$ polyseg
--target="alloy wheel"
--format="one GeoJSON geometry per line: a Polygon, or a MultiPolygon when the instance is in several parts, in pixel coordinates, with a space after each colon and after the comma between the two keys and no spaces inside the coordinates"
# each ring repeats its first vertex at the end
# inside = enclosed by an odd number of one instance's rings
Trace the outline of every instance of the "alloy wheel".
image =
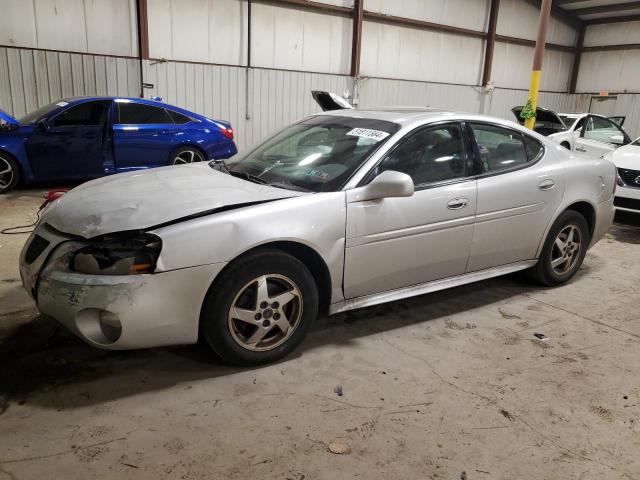
{"type": "Polygon", "coordinates": [[[11,185],[13,181],[15,173],[13,168],[11,164],[4,158],[0,156],[0,189],[4,189],[11,185]]]}
{"type": "Polygon", "coordinates": [[[563,228],[558,234],[553,245],[551,257],[551,266],[554,272],[558,275],[564,275],[573,269],[580,257],[582,246],[582,235],[580,230],[577,225],[570,224],[563,228]]]}
{"type": "Polygon", "coordinates": [[[174,156],[173,165],[185,164],[203,161],[202,157],[197,151],[193,150],[184,150],[179,153],[175,158],[174,156]]]}
{"type": "Polygon", "coordinates": [[[228,327],[235,342],[242,347],[251,351],[265,351],[273,349],[281,345],[289,339],[299,324],[302,317],[302,296],[298,287],[291,279],[286,276],[277,274],[267,274],[254,279],[243,286],[233,300],[228,315],[228,327]]]}

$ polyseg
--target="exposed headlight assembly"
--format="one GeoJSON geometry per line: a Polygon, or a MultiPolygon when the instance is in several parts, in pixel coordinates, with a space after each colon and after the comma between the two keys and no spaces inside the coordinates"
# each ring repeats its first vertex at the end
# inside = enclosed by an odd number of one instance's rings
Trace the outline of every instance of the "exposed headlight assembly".
{"type": "Polygon", "coordinates": [[[128,236],[117,235],[119,236],[105,237],[100,241],[84,247],[73,253],[70,262],[70,269],[80,273],[96,275],[132,275],[150,273],[154,271],[162,245],[161,239],[153,234],[141,233],[128,236]]]}

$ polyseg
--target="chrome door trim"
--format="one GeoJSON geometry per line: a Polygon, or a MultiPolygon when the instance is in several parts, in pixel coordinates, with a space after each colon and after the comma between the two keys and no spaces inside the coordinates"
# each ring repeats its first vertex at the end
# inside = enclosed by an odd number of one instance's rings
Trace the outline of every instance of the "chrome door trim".
{"type": "Polygon", "coordinates": [[[345,247],[347,248],[375,243],[405,237],[438,231],[473,224],[475,219],[474,215],[467,216],[435,223],[431,223],[426,225],[420,225],[382,232],[364,236],[352,237],[347,238],[345,247]]]}
{"type": "Polygon", "coordinates": [[[489,221],[512,216],[521,215],[538,212],[544,209],[544,202],[538,202],[540,203],[531,204],[500,210],[488,212],[480,214],[476,214],[475,223],[489,221]]]}
{"type": "Polygon", "coordinates": [[[450,288],[503,275],[532,267],[537,263],[538,259],[533,259],[468,273],[461,275],[410,286],[388,291],[360,297],[349,299],[334,303],[330,306],[329,313],[331,315],[350,310],[399,300],[407,298],[450,288]]]}

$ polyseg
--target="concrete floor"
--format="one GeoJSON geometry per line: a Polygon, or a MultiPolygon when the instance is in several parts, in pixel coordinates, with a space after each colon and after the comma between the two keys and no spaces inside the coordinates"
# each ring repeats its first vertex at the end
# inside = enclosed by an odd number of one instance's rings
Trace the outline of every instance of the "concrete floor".
{"type": "MultiPolygon", "coordinates": [[[[516,276],[494,280],[320,320],[297,354],[276,365],[244,370],[222,366],[201,346],[110,353],[90,348],[37,313],[18,282],[17,257],[26,235],[0,236],[0,479],[174,478],[377,479],[640,479],[640,267],[640,227],[617,225],[589,254],[576,280],[560,289],[540,289],[516,276]],[[346,443],[352,451],[342,456],[328,452],[327,444],[335,438],[346,443]],[[547,335],[546,342],[534,338],[534,332],[547,335]],[[333,392],[337,385],[343,387],[343,397],[333,392]]],[[[0,197],[0,228],[31,220],[42,191],[29,190],[0,197]]]]}

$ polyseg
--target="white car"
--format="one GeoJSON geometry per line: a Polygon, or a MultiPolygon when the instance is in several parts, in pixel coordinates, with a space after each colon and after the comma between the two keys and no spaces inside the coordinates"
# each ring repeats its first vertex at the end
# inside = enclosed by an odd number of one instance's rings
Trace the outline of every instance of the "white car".
{"type": "Polygon", "coordinates": [[[24,287],[35,299],[39,309],[97,348],[123,349],[194,343],[201,337],[227,362],[246,365],[275,361],[293,350],[302,340],[320,311],[331,314],[396,300],[528,269],[538,281],[548,286],[564,284],[576,274],[589,248],[612,226],[615,167],[608,160],[579,158],[551,141],[512,122],[480,115],[418,109],[358,110],[349,109],[310,116],[278,133],[256,148],[225,162],[197,163],[119,174],[85,183],[56,200],[46,210],[20,256],[20,271],[24,287]]]}
{"type": "Polygon", "coordinates": [[[615,193],[614,206],[618,210],[636,213],[640,213],[640,137],[630,144],[619,148],[611,152],[604,157],[614,163],[617,168],[617,188],[615,193]]]}
{"type": "MultiPolygon", "coordinates": [[[[631,143],[631,139],[622,127],[625,117],[606,117],[601,115],[588,113],[579,114],[575,113],[566,113],[560,114],[548,109],[538,107],[534,131],[546,136],[569,150],[579,152],[592,157],[600,157],[611,152],[620,147],[631,143]]],[[[512,111],[521,125],[525,122],[519,117],[522,107],[514,107],[512,111]]]]}

